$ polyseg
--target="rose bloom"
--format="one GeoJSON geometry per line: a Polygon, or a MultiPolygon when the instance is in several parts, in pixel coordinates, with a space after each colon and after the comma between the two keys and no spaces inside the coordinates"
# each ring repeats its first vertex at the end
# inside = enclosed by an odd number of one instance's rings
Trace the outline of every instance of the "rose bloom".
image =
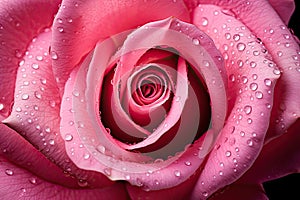
{"type": "Polygon", "coordinates": [[[1,0],[0,5],[0,187],[1,199],[167,199],[268,199],[262,183],[300,171],[299,133],[300,100],[299,96],[300,70],[299,41],[286,26],[295,8],[294,2],[289,0],[232,0],[228,1],[214,0],[134,0],[105,1],[99,0],[1,0]]]}

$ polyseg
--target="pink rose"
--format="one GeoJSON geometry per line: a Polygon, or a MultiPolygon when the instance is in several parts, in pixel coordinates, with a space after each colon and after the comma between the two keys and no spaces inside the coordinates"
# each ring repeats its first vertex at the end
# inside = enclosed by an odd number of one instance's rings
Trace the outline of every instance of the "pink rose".
{"type": "Polygon", "coordinates": [[[3,199],[208,199],[267,199],[262,183],[293,173],[298,173],[300,168],[299,133],[300,99],[298,95],[300,77],[299,42],[286,26],[294,10],[294,1],[239,0],[231,1],[163,0],[130,1],[62,0],[44,1],[30,0],[7,1],[0,2],[0,120],[0,194],[3,199]]]}

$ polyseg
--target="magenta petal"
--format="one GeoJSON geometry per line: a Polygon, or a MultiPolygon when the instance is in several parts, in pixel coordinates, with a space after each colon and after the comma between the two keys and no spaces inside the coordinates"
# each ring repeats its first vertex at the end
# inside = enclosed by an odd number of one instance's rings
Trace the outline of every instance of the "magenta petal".
{"type": "Polygon", "coordinates": [[[0,69],[0,91],[6,91],[0,95],[0,120],[4,119],[9,115],[14,94],[17,70],[28,45],[34,37],[38,35],[41,29],[51,26],[54,14],[57,12],[59,0],[49,1],[43,1],[29,0],[25,1],[13,0],[8,1],[1,1],[0,8],[0,33],[1,37],[0,42],[0,52],[1,56],[0,69]]]}
{"type": "Polygon", "coordinates": [[[109,185],[112,183],[106,177],[99,173],[89,172],[78,169],[69,159],[65,151],[64,142],[60,135],[59,122],[60,124],[60,118],[59,114],[60,110],[60,102],[59,91],[52,72],[51,58],[49,54],[49,44],[51,40],[51,30],[46,30],[45,32],[41,33],[35,38],[27,49],[27,53],[21,65],[18,69],[16,83],[14,103],[11,114],[8,118],[2,122],[16,131],[43,154],[50,159],[63,170],[81,180],[86,178],[84,177],[89,174],[88,178],[89,186],[93,187],[97,184],[97,187],[109,185]]]}
{"type": "Polygon", "coordinates": [[[265,193],[264,188],[261,186],[263,185],[253,184],[233,184],[229,186],[222,189],[211,197],[208,199],[213,200],[233,200],[237,199],[250,200],[268,200],[268,198],[265,193]]]}
{"type": "Polygon", "coordinates": [[[84,55],[88,53],[95,45],[97,42],[115,34],[134,28],[149,22],[162,19],[170,16],[174,16],[184,20],[189,20],[189,13],[182,1],[178,1],[174,2],[170,0],[160,1],[121,1],[111,1],[79,0],[75,2],[72,0],[64,0],[54,23],[54,34],[52,49],[57,54],[58,58],[54,63],[54,68],[55,76],[60,78],[59,87],[62,89],[71,71],[77,65],[84,55]]]}
{"type": "Polygon", "coordinates": [[[244,183],[262,183],[266,181],[277,179],[287,175],[291,173],[300,173],[300,148],[299,150],[300,136],[299,132],[300,128],[300,122],[298,119],[288,130],[285,134],[273,140],[264,146],[261,153],[255,162],[250,170],[243,176],[239,182],[244,183]]]}
{"type": "MultiPolygon", "coordinates": [[[[0,180],[0,189],[1,199],[53,199],[76,200],[84,199],[95,200],[101,199],[114,200],[118,199],[123,200],[128,199],[124,184],[120,183],[116,183],[112,186],[101,189],[72,189],[58,185],[48,182],[34,174],[29,172],[22,168],[12,164],[6,159],[0,155],[0,180]]],[[[47,171],[47,167],[42,170],[47,171]]]]}
{"type": "Polygon", "coordinates": [[[292,15],[295,10],[295,4],[294,0],[269,0],[269,2],[276,11],[286,25],[288,25],[288,23],[292,15]]]}
{"type": "Polygon", "coordinates": [[[69,177],[65,176],[65,175],[61,169],[49,160],[16,132],[5,125],[1,123],[0,126],[0,143],[1,157],[8,159],[11,162],[37,175],[45,180],[65,186],[70,187],[79,187],[76,180],[69,176],[69,177]]]}
{"type": "Polygon", "coordinates": [[[251,166],[259,154],[269,125],[269,120],[271,113],[271,109],[273,102],[273,92],[276,81],[279,77],[280,71],[271,60],[267,60],[270,56],[264,49],[262,45],[258,43],[252,33],[228,11],[216,6],[208,5],[201,5],[194,10],[194,23],[205,32],[210,34],[217,47],[223,55],[228,76],[229,115],[226,123],[221,131],[216,143],[215,147],[210,154],[203,171],[199,178],[197,185],[193,193],[193,198],[201,198],[203,193],[210,195],[220,188],[232,183],[245,173],[251,166]]]}

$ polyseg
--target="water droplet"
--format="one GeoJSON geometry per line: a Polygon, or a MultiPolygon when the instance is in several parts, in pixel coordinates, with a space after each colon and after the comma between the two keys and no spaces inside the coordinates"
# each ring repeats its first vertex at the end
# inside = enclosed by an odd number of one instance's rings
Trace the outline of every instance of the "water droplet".
{"type": "Polygon", "coordinates": [[[259,91],[258,90],[255,94],[256,98],[258,99],[262,99],[263,97],[263,93],[259,91]]]}
{"type": "Polygon", "coordinates": [[[250,85],[250,89],[253,91],[256,91],[258,87],[259,86],[255,83],[251,83],[250,85]]]}
{"type": "Polygon", "coordinates": [[[15,173],[10,169],[6,169],[5,172],[8,176],[11,176],[15,173]]]}
{"type": "Polygon", "coordinates": [[[105,167],[104,172],[107,176],[111,176],[112,169],[110,168],[106,168],[105,167]]]}
{"type": "Polygon", "coordinates": [[[30,179],[29,177],[29,182],[32,184],[36,184],[37,183],[37,179],[35,177],[31,177],[30,179]]]}
{"type": "Polygon", "coordinates": [[[128,180],[132,179],[131,178],[130,175],[125,175],[125,179],[128,180]]]}
{"type": "Polygon", "coordinates": [[[32,68],[36,70],[39,69],[39,65],[35,63],[34,62],[31,66],[32,68]]]}
{"type": "Polygon", "coordinates": [[[174,174],[176,177],[180,177],[181,176],[181,172],[177,170],[176,171],[175,169],[174,174]]]}
{"type": "Polygon", "coordinates": [[[237,34],[233,35],[234,42],[235,41],[239,41],[240,37],[240,35],[238,34],[237,34]]]}
{"type": "Polygon", "coordinates": [[[235,80],[235,78],[234,74],[232,74],[229,76],[229,80],[232,82],[236,81],[235,80]]]}
{"type": "Polygon", "coordinates": [[[239,67],[242,67],[243,65],[243,61],[242,60],[238,60],[237,63],[239,67]]]}
{"type": "Polygon", "coordinates": [[[83,157],[85,158],[83,159],[89,159],[90,158],[90,154],[86,153],[85,153],[83,157]]]}
{"type": "Polygon", "coordinates": [[[21,107],[17,107],[16,110],[16,112],[21,112],[22,110],[22,108],[21,107]]]}
{"type": "Polygon", "coordinates": [[[243,131],[241,131],[240,134],[243,138],[245,136],[245,132],[243,131]]]}
{"type": "Polygon", "coordinates": [[[41,55],[37,56],[36,55],[36,60],[41,61],[43,60],[43,56],[39,56],[41,55]]]}
{"type": "Polygon", "coordinates": [[[201,20],[202,27],[203,26],[207,26],[208,24],[208,19],[205,17],[204,16],[201,20]]]}
{"type": "Polygon", "coordinates": [[[50,133],[51,131],[50,127],[45,127],[45,131],[46,133],[50,133]]]}
{"type": "Polygon", "coordinates": [[[253,146],[253,142],[252,139],[248,139],[250,140],[247,140],[247,145],[249,146],[253,146]]]}
{"type": "Polygon", "coordinates": [[[29,99],[29,95],[27,94],[23,94],[22,96],[22,100],[28,100],[29,99]]]}
{"type": "Polygon", "coordinates": [[[275,75],[280,75],[281,73],[279,69],[274,69],[273,72],[275,75]]]}
{"type": "Polygon", "coordinates": [[[35,91],[34,94],[37,99],[41,99],[42,97],[42,95],[37,91],[35,91]]]}
{"type": "Polygon", "coordinates": [[[64,32],[64,28],[62,27],[57,27],[57,29],[60,33],[64,32]]]}
{"type": "Polygon", "coordinates": [[[209,196],[208,195],[208,192],[204,192],[201,194],[205,197],[209,196]]]}
{"type": "Polygon", "coordinates": [[[248,116],[252,111],[252,107],[248,105],[244,107],[244,111],[248,116]]]}
{"type": "Polygon", "coordinates": [[[254,121],[250,118],[248,118],[247,121],[248,124],[250,124],[254,121]]]}
{"type": "Polygon", "coordinates": [[[74,90],[72,94],[76,97],[80,96],[79,95],[79,91],[75,90],[75,92],[74,90]]]}
{"type": "Polygon", "coordinates": [[[99,145],[96,147],[97,151],[98,151],[103,154],[105,153],[106,149],[103,145],[99,145]]]}
{"type": "Polygon", "coordinates": [[[280,58],[283,54],[283,52],[282,51],[278,51],[277,54],[280,58]]]}
{"type": "Polygon", "coordinates": [[[209,61],[205,60],[203,60],[203,64],[205,67],[209,67],[210,65],[209,61]]]}
{"type": "Polygon", "coordinates": [[[88,182],[85,180],[80,179],[79,181],[78,179],[78,185],[81,187],[87,187],[88,186],[88,182]]]}
{"type": "Polygon", "coordinates": [[[191,162],[190,161],[186,161],[185,164],[187,166],[191,166],[191,162]]]}
{"type": "Polygon", "coordinates": [[[257,66],[256,62],[252,61],[250,63],[250,67],[255,68],[257,66]]]}
{"type": "Polygon", "coordinates": [[[265,79],[264,82],[266,86],[271,86],[272,85],[272,81],[269,79],[265,79]]]}
{"type": "Polygon", "coordinates": [[[200,41],[196,38],[195,37],[192,41],[194,45],[199,45],[200,43],[200,41]]]}
{"type": "Polygon", "coordinates": [[[257,56],[261,53],[258,51],[253,51],[253,55],[256,56],[257,56]]]}
{"type": "Polygon", "coordinates": [[[51,54],[50,52],[52,60],[57,60],[58,58],[58,56],[56,52],[55,51],[51,51],[51,54]]]}
{"type": "Polygon", "coordinates": [[[65,137],[65,141],[71,141],[73,138],[74,137],[70,134],[66,134],[65,137]]]}
{"type": "Polygon", "coordinates": [[[243,83],[246,84],[248,82],[248,78],[246,76],[242,76],[241,78],[243,83]]]}
{"type": "Polygon", "coordinates": [[[0,103],[0,110],[1,112],[4,108],[4,104],[0,103]]]}
{"type": "Polygon", "coordinates": [[[228,41],[231,37],[231,34],[229,33],[225,33],[225,37],[228,41]]]}
{"type": "Polygon", "coordinates": [[[50,139],[49,142],[50,145],[54,145],[55,144],[55,140],[54,139],[50,139]]]}
{"type": "Polygon", "coordinates": [[[247,46],[243,43],[238,43],[237,46],[238,51],[244,51],[244,50],[246,47],[247,46]]]}
{"type": "Polygon", "coordinates": [[[225,153],[226,157],[230,157],[231,156],[231,152],[230,151],[226,151],[225,153]]]}
{"type": "Polygon", "coordinates": [[[219,175],[222,176],[224,174],[223,171],[219,171],[219,175]]]}

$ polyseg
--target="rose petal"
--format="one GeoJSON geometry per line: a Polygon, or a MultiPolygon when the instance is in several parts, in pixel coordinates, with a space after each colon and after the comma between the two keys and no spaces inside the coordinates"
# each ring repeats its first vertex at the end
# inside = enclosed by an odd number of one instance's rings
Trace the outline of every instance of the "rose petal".
{"type": "Polygon", "coordinates": [[[268,200],[268,198],[265,193],[264,188],[261,186],[263,185],[247,184],[233,184],[223,189],[215,194],[211,197],[208,199],[213,200],[230,200],[234,199],[253,200],[268,200]]]}
{"type": "Polygon", "coordinates": [[[288,25],[288,23],[292,15],[295,10],[295,4],[294,0],[269,0],[269,2],[276,11],[286,25],[288,25]]]}
{"type": "Polygon", "coordinates": [[[44,28],[51,26],[54,15],[57,11],[59,0],[49,1],[43,1],[29,0],[25,1],[13,0],[8,1],[1,1],[0,8],[0,33],[1,37],[0,44],[0,55],[1,53],[0,64],[0,90],[5,92],[0,95],[0,120],[5,119],[9,114],[11,110],[11,104],[13,103],[13,99],[16,76],[18,67],[22,62],[22,58],[26,50],[27,46],[36,35],[44,28]]]}
{"type": "Polygon", "coordinates": [[[199,175],[199,170],[194,174],[186,181],[174,187],[167,189],[160,190],[156,191],[146,191],[141,189],[141,188],[127,184],[126,186],[129,194],[132,200],[145,199],[151,199],[162,200],[167,198],[170,199],[189,199],[189,197],[197,179],[199,175]]]}
{"type": "Polygon", "coordinates": [[[287,175],[291,173],[300,173],[300,151],[298,146],[300,141],[300,137],[299,133],[300,127],[300,122],[299,120],[289,128],[287,133],[273,140],[265,145],[261,153],[255,162],[252,167],[238,182],[245,183],[262,183],[271,180],[277,179],[287,175]]]}
{"type": "MultiPolygon", "coordinates": [[[[268,135],[267,141],[285,132],[285,130],[299,118],[300,114],[300,99],[297,93],[300,74],[300,66],[299,59],[300,55],[299,44],[293,39],[293,35],[291,33],[281,20],[280,18],[267,1],[257,1],[253,0],[249,1],[236,1],[235,3],[224,1],[217,1],[205,0],[200,2],[203,3],[215,4],[220,6],[227,12],[240,20],[244,25],[248,27],[256,37],[260,38],[263,43],[271,55],[274,61],[282,72],[282,74],[277,86],[276,90],[281,92],[275,97],[274,108],[272,114],[270,127],[273,128],[268,135]]],[[[198,1],[193,1],[186,4],[191,7],[196,5],[198,1]]]]}
{"type": "Polygon", "coordinates": [[[24,58],[24,62],[18,70],[16,84],[14,103],[11,114],[4,122],[6,124],[10,127],[15,130],[38,149],[42,153],[65,171],[79,179],[85,179],[87,175],[90,186],[104,186],[112,183],[106,177],[99,173],[88,172],[78,169],[69,159],[64,149],[64,142],[59,134],[60,132],[58,124],[60,120],[59,114],[60,106],[60,99],[58,89],[52,72],[51,59],[49,52],[49,46],[51,39],[51,30],[47,30],[43,33],[40,33],[30,45],[24,58]]]}
{"type": "MultiPolygon", "coordinates": [[[[211,130],[205,134],[185,151],[165,161],[161,160],[154,162],[152,158],[139,153],[130,152],[123,149],[117,142],[107,131],[101,122],[101,117],[99,111],[99,95],[101,92],[103,78],[107,66],[109,66],[110,57],[114,54],[118,47],[115,42],[118,38],[111,38],[103,43],[99,43],[93,52],[91,52],[77,69],[72,71],[71,76],[68,80],[66,85],[61,108],[61,132],[62,136],[66,141],[66,150],[73,162],[77,164],[80,168],[90,170],[101,172],[113,180],[125,180],[129,182],[133,185],[143,187],[144,190],[157,190],[175,186],[187,180],[199,167],[214,141],[215,130],[211,130]],[[74,122],[76,126],[69,124],[70,121],[74,122]]],[[[211,83],[210,87],[216,90],[211,89],[212,94],[221,96],[215,100],[225,102],[226,97],[224,90],[225,86],[219,71],[218,67],[222,68],[222,63],[218,59],[221,55],[213,48],[212,42],[203,34],[203,47],[200,45],[191,46],[192,42],[191,38],[185,37],[186,42],[181,42],[192,48],[202,49],[204,56],[200,57],[207,60],[211,66],[203,70],[205,75],[207,73],[216,78],[216,84],[211,83]],[[206,50],[205,46],[211,54],[206,56],[206,50]]],[[[222,119],[225,119],[226,111],[222,107],[220,118],[216,123],[216,129],[223,124],[222,119]]],[[[168,19],[158,23],[163,23],[170,24],[169,20],[173,22],[175,27],[176,22],[185,27],[184,23],[173,19],[168,19]]],[[[208,66],[203,66],[201,60],[196,60],[191,63],[201,62],[193,66],[198,66],[197,71],[208,66]]],[[[183,55],[189,56],[187,47],[183,55]]]]}
{"type": "MultiPolygon", "coordinates": [[[[219,55],[212,46],[212,41],[205,35],[204,35],[195,27],[175,19],[171,19],[158,22],[154,22],[146,25],[131,34],[131,36],[125,42],[120,52],[121,54],[125,54],[138,48],[140,50],[135,53],[133,59],[128,59],[131,63],[129,64],[126,62],[127,69],[135,63],[134,58],[139,57],[138,55],[143,55],[143,50],[145,51],[155,46],[167,46],[175,48],[181,53],[184,58],[191,62],[193,66],[197,66],[194,70],[203,75],[204,79],[206,79],[212,103],[212,126],[216,133],[220,130],[223,125],[224,120],[226,116],[225,104],[226,104],[224,85],[226,85],[227,81],[223,81],[225,76],[224,70],[222,69],[222,63],[216,59],[221,57],[219,55]],[[191,41],[185,41],[187,35],[189,40],[194,39],[191,41]],[[201,56],[201,60],[195,59],[201,56]],[[221,69],[224,73],[219,73],[221,69]],[[200,56],[196,52],[200,52],[200,56]]],[[[124,148],[132,149],[141,147],[145,145],[151,144],[156,141],[178,121],[186,98],[184,94],[185,89],[181,88],[176,96],[181,96],[183,104],[178,104],[175,100],[169,114],[162,124],[145,140],[135,145],[131,145],[124,148]]],[[[125,73],[126,69],[122,68],[116,71],[116,79],[120,79],[125,73]]],[[[118,53],[115,57],[121,57],[118,53]]],[[[116,93],[114,98],[117,98],[116,93]]],[[[122,121],[120,116],[120,121],[122,121]]]]}
{"type": "Polygon", "coordinates": [[[71,71],[79,62],[85,54],[89,52],[96,44],[97,42],[115,34],[131,29],[148,22],[157,20],[172,16],[178,17],[180,19],[185,20],[189,20],[189,14],[182,1],[178,1],[174,2],[170,0],[162,1],[98,1],[92,1],[80,0],[75,2],[72,0],[63,0],[62,6],[57,15],[54,24],[54,35],[52,47],[53,51],[57,53],[58,58],[54,63],[54,73],[56,77],[59,77],[59,86],[62,92],[63,87],[71,71]]]}
{"type": "Polygon", "coordinates": [[[202,194],[206,194],[210,195],[220,188],[233,182],[245,172],[252,164],[258,155],[263,145],[265,134],[269,126],[269,120],[273,98],[272,94],[279,70],[270,66],[274,65],[272,61],[267,59],[270,57],[265,51],[262,45],[256,42],[256,38],[251,33],[242,23],[235,19],[232,13],[217,6],[205,5],[200,5],[194,11],[194,23],[202,30],[210,35],[225,59],[226,69],[228,74],[229,84],[228,90],[230,114],[225,125],[220,134],[215,146],[210,155],[203,171],[199,178],[196,188],[193,194],[193,198],[204,198],[202,194]]]}
{"type": "Polygon", "coordinates": [[[0,153],[1,157],[5,158],[23,168],[37,175],[45,180],[65,186],[72,187],[79,187],[76,180],[71,177],[67,177],[58,166],[55,165],[23,138],[17,133],[13,130],[9,128],[5,125],[1,123],[0,126],[0,147],[1,151],[0,153]],[[49,170],[44,170],[47,168],[49,170]]]}
{"type": "Polygon", "coordinates": [[[2,199],[64,199],[68,200],[85,199],[97,200],[98,199],[108,199],[113,200],[118,199],[122,200],[128,199],[126,191],[123,184],[119,183],[116,183],[112,186],[101,189],[72,189],[68,188],[48,182],[27,171],[24,169],[12,164],[6,159],[0,155],[0,176],[1,180],[0,185],[0,193],[2,199]]]}

